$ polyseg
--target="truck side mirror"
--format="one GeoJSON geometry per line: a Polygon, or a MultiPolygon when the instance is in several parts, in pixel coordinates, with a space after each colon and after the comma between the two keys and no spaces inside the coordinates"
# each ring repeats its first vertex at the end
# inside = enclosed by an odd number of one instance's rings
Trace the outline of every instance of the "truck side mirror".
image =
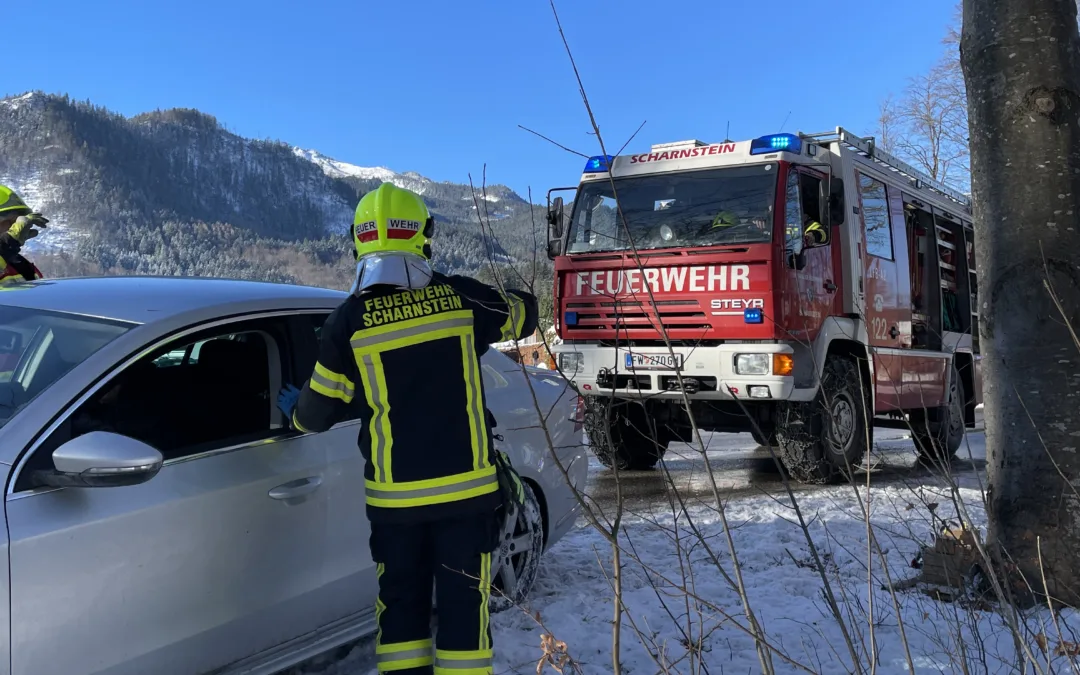
{"type": "Polygon", "coordinates": [[[548,240],[559,239],[563,236],[564,204],[562,197],[555,197],[549,206],[548,215],[548,240]]]}
{"type": "Polygon", "coordinates": [[[832,177],[830,181],[830,193],[828,201],[829,207],[829,227],[843,225],[846,211],[844,194],[844,181],[840,178],[832,177]]]}
{"type": "Polygon", "coordinates": [[[563,239],[565,231],[565,208],[563,199],[560,197],[555,197],[550,203],[547,216],[548,228],[547,254],[549,259],[553,259],[563,254],[563,239]]]}

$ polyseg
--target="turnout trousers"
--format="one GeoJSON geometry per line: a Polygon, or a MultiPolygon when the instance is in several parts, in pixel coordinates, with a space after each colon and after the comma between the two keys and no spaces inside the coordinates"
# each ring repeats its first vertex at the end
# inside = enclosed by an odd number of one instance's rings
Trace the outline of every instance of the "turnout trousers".
{"type": "Polygon", "coordinates": [[[495,510],[409,524],[371,522],[371,554],[377,565],[378,580],[376,657],[378,672],[401,675],[492,675],[492,642],[489,625],[488,605],[491,589],[491,560],[498,536],[498,520],[495,510]],[[436,638],[431,640],[432,587],[434,583],[438,623],[436,638]]]}

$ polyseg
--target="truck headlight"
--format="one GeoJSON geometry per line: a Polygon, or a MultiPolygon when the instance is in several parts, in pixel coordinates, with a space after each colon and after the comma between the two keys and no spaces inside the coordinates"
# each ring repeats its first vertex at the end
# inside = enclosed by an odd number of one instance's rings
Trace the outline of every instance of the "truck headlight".
{"type": "Polygon", "coordinates": [[[564,352],[558,354],[558,362],[560,370],[567,375],[572,375],[578,373],[583,369],[584,355],[576,352],[564,352]]]}
{"type": "Polygon", "coordinates": [[[768,375],[770,371],[771,354],[757,353],[759,354],[736,354],[735,359],[735,372],[740,375],[768,375]]]}

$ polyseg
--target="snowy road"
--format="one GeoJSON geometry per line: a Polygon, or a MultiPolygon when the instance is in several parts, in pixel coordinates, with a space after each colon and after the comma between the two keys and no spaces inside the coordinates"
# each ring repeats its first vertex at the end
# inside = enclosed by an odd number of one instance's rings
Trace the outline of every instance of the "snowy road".
{"type": "MultiPolygon", "coordinates": [[[[881,675],[908,672],[908,654],[917,672],[957,672],[957,643],[977,640],[984,672],[1006,672],[1013,643],[992,612],[971,621],[955,621],[955,606],[935,602],[916,592],[888,594],[888,581],[912,577],[911,560],[950,510],[952,499],[943,479],[916,465],[912,442],[899,430],[876,430],[870,496],[849,486],[796,487],[800,507],[826,568],[860,658],[874,650],[881,675]],[[868,551],[866,510],[880,550],[868,551]],[[904,625],[908,648],[898,636],[898,625],[904,625]],[[868,568],[873,578],[871,599],[867,598],[868,568]]],[[[625,673],[655,673],[658,659],[678,662],[669,672],[692,672],[686,656],[696,652],[707,667],[699,672],[761,672],[738,595],[701,550],[706,540],[730,572],[730,555],[700,456],[688,446],[671,446],[667,458],[668,471],[688,502],[685,514],[675,518],[661,471],[624,473],[624,603],[628,608],[623,645],[625,673]],[[686,649],[685,634],[694,634],[703,646],[686,649]],[[705,538],[695,542],[687,530],[688,519],[705,538]],[[699,602],[687,601],[687,583],[699,602]]],[[[757,447],[748,435],[714,435],[707,438],[709,459],[725,502],[725,510],[749,597],[757,617],[777,651],[776,672],[850,673],[850,654],[838,623],[822,602],[822,583],[803,530],[799,528],[767,449],[757,447]]],[[[536,673],[543,630],[566,642],[582,673],[611,673],[611,545],[583,522],[547,554],[526,611],[512,610],[493,616],[497,673],[536,673]]],[[[985,525],[980,492],[985,466],[985,439],[980,431],[970,432],[953,471],[961,488],[952,494],[963,500],[975,525],[985,525]]],[[[337,657],[291,671],[290,675],[367,675],[374,672],[372,642],[366,639],[337,657]]],[[[588,492],[606,512],[614,504],[612,474],[597,464],[592,468],[588,492]]],[[[1077,615],[1064,616],[1065,627],[1080,631],[1077,615]]]]}
{"type": "MultiPolygon", "coordinates": [[[[705,464],[697,447],[686,444],[671,444],[665,458],[666,474],[662,471],[620,472],[619,481],[625,506],[630,511],[638,513],[668,507],[668,476],[686,501],[713,502],[712,487],[705,464]]],[[[749,434],[719,434],[705,433],[703,437],[710,466],[719,489],[726,498],[764,494],[781,494],[784,489],[782,478],[768,449],[757,445],[749,434]]],[[[869,464],[874,485],[921,480],[929,476],[930,472],[917,464],[913,445],[903,430],[876,429],[874,435],[875,451],[869,464]]],[[[607,511],[614,507],[616,500],[616,483],[614,473],[606,469],[591,455],[589,493],[607,511]]],[[[974,464],[969,460],[958,461],[953,470],[961,471],[986,468],[982,453],[978,454],[974,464]]],[[[976,430],[982,430],[982,411],[978,410],[976,416],[976,430]]],[[[792,484],[792,488],[800,492],[817,488],[792,484]]],[[[982,433],[974,433],[969,437],[977,444],[981,443],[982,433]]],[[[964,457],[966,452],[962,449],[959,456],[964,457]]]]}

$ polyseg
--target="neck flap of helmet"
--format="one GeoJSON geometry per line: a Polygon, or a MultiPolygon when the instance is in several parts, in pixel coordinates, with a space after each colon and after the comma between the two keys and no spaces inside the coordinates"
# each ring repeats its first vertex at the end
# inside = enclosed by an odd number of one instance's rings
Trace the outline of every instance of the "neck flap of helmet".
{"type": "Polygon", "coordinates": [[[369,288],[379,285],[387,285],[403,289],[418,289],[426,287],[431,281],[433,272],[429,261],[418,255],[404,252],[392,251],[368,254],[357,260],[356,276],[350,292],[355,295],[359,295],[369,288]]]}

